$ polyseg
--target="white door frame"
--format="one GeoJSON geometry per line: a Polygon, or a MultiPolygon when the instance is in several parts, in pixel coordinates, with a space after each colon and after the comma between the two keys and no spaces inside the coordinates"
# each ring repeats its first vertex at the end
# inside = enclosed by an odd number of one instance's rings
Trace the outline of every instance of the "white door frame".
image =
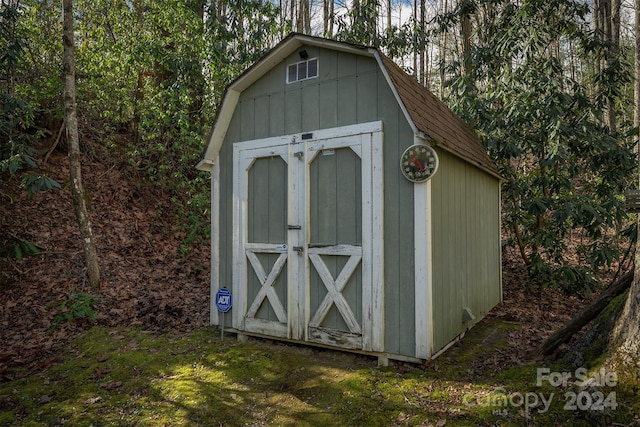
{"type": "Polygon", "coordinates": [[[256,158],[265,157],[280,156],[288,165],[290,161],[288,144],[289,140],[281,137],[238,143],[234,145],[233,154],[233,255],[233,277],[232,292],[234,304],[232,326],[237,330],[287,338],[291,338],[288,322],[288,310],[277,297],[271,286],[281,271],[283,266],[291,255],[289,242],[282,242],[288,246],[284,249],[278,244],[255,244],[247,242],[248,230],[247,200],[248,196],[248,173],[256,158]],[[263,285],[254,301],[248,301],[247,282],[247,268],[250,264],[263,285]],[[278,318],[278,322],[252,318],[248,319],[247,315],[255,314],[260,304],[264,298],[268,299],[278,318]],[[263,271],[255,253],[276,253],[281,254],[270,272],[263,271]]]}
{"type": "MultiPolygon", "coordinates": [[[[339,138],[356,136],[360,138],[356,152],[361,158],[363,180],[362,185],[362,287],[362,337],[361,350],[384,352],[384,274],[383,249],[384,245],[383,228],[383,130],[381,121],[367,123],[319,130],[311,132],[235,143],[233,149],[233,311],[232,327],[240,331],[245,331],[245,318],[248,309],[247,292],[247,270],[246,239],[248,235],[246,174],[252,163],[252,158],[260,156],[281,156],[288,165],[288,224],[302,228],[287,231],[286,259],[291,260],[300,255],[293,249],[302,247],[305,252],[302,263],[287,262],[288,303],[285,309],[288,323],[286,329],[274,331],[268,324],[263,330],[256,330],[256,324],[251,329],[255,332],[298,340],[308,339],[308,325],[310,321],[308,294],[310,261],[308,256],[314,251],[309,251],[306,246],[309,238],[309,227],[304,226],[309,222],[309,214],[305,202],[308,192],[309,161],[321,150],[340,145],[339,138]],[[305,286],[291,286],[297,283],[305,286]]],[[[212,276],[212,296],[218,290],[212,276]]],[[[212,264],[219,262],[213,258],[219,256],[216,250],[212,255],[212,264]]],[[[212,237],[212,247],[220,244],[213,244],[213,239],[219,239],[217,235],[212,237]]],[[[266,288],[263,293],[267,295],[270,291],[266,288]]],[[[214,209],[219,209],[219,204],[215,204],[214,209]]],[[[274,251],[283,251],[274,247],[274,251]]]]}
{"type": "MultiPolygon", "coordinates": [[[[326,298],[325,303],[335,304],[353,334],[346,333],[340,334],[340,340],[345,346],[369,351],[384,351],[384,307],[383,216],[383,164],[382,147],[383,141],[382,122],[368,123],[313,132],[313,139],[307,144],[306,165],[307,170],[305,176],[309,177],[309,167],[314,159],[322,150],[348,146],[361,158],[362,190],[362,248],[343,245],[333,248],[309,248],[308,253],[306,289],[308,289],[311,264],[318,271],[330,294],[335,289],[330,289],[341,281],[347,281],[348,277],[337,277],[334,282],[329,276],[322,277],[322,272],[318,270],[321,255],[328,251],[350,256],[349,260],[342,271],[346,273],[349,265],[361,260],[362,282],[362,325],[360,329],[341,299],[337,296],[326,298]],[[344,138],[350,139],[349,143],[345,144],[344,138]]],[[[313,340],[331,345],[334,340],[334,334],[316,331],[313,340]]],[[[306,325],[312,325],[315,319],[306,318],[306,325]]],[[[308,208],[306,222],[310,223],[308,208]]],[[[308,227],[306,241],[310,240],[308,227]]],[[[309,194],[308,179],[306,194],[309,194]]],[[[320,309],[329,309],[326,305],[320,309]]],[[[307,316],[311,315],[308,307],[307,316]]]]}

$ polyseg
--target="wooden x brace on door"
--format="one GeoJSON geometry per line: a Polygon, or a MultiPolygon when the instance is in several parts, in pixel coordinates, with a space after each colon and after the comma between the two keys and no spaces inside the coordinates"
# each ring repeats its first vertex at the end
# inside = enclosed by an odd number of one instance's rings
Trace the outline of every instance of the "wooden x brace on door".
{"type": "Polygon", "coordinates": [[[309,257],[327,290],[327,294],[310,321],[309,326],[314,327],[319,327],[327,314],[333,303],[342,316],[351,333],[361,334],[362,331],[356,317],[341,293],[347,283],[360,262],[362,258],[362,247],[346,245],[339,245],[337,246],[322,248],[309,248],[309,257]],[[322,259],[320,255],[349,255],[349,259],[335,280],[333,278],[322,259]]]}
{"type": "Polygon", "coordinates": [[[262,286],[247,312],[246,316],[254,318],[263,301],[266,297],[271,305],[280,323],[287,323],[287,314],[273,287],[275,282],[287,260],[287,253],[281,253],[272,268],[268,276],[263,267],[255,252],[247,250],[246,255],[250,262],[256,275],[262,286]]]}

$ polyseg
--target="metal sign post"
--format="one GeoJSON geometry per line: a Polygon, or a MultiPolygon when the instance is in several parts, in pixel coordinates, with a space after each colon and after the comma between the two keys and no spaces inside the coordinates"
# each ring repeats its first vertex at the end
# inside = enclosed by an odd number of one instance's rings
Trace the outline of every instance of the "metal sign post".
{"type": "Polygon", "coordinates": [[[216,294],[216,305],[218,309],[222,314],[221,331],[221,340],[225,339],[224,338],[224,332],[225,318],[224,314],[230,310],[232,306],[232,294],[226,287],[222,287],[216,294]]]}

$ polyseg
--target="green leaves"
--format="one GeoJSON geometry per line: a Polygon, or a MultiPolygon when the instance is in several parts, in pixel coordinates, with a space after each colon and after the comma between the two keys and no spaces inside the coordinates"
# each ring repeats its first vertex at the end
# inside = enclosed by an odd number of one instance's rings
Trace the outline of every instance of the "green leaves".
{"type": "MultiPolygon", "coordinates": [[[[608,96],[618,94],[630,71],[619,62],[594,76],[576,73],[576,61],[585,61],[581,68],[586,69],[602,56],[602,45],[589,30],[585,5],[563,0],[551,2],[528,0],[518,4],[500,1],[494,3],[494,20],[489,22],[490,28],[474,48],[474,72],[472,78],[457,74],[448,82],[453,95],[449,100],[458,113],[477,128],[506,182],[503,186],[504,224],[508,230],[521,230],[518,243],[523,251],[533,279],[543,285],[560,286],[568,292],[586,291],[601,268],[610,266],[620,255],[619,245],[626,239],[615,235],[627,219],[619,196],[628,183],[636,159],[631,151],[632,143],[621,134],[614,133],[601,121],[608,96]],[[558,55],[563,46],[572,46],[572,58],[558,55]]],[[[459,67],[453,66],[448,71],[458,73],[459,67]]]]}
{"type": "Polygon", "coordinates": [[[22,37],[18,34],[18,30],[16,24],[18,22],[19,12],[17,8],[10,5],[5,5],[4,2],[0,10],[0,61],[3,71],[7,70],[12,71],[22,58],[26,45],[26,39],[22,37]]]}
{"type": "Polygon", "coordinates": [[[361,0],[357,2],[354,2],[354,6],[346,15],[336,16],[336,22],[338,29],[336,37],[337,39],[353,43],[379,47],[382,42],[378,29],[377,23],[378,19],[379,1],[375,0],[361,0]]]}
{"type": "Polygon", "coordinates": [[[66,300],[61,303],[58,312],[54,317],[52,321],[51,329],[55,329],[62,323],[69,322],[76,319],[85,319],[96,320],[96,313],[94,309],[94,304],[99,300],[97,296],[82,292],[80,293],[70,292],[66,300]]]}
{"type": "Polygon", "coordinates": [[[62,188],[61,187],[60,184],[54,180],[46,176],[35,174],[25,174],[22,178],[22,185],[27,191],[27,195],[32,196],[35,192],[62,188]]]}
{"type": "Polygon", "coordinates": [[[0,247],[0,257],[7,258],[14,258],[20,260],[27,257],[37,255],[41,252],[39,250],[33,243],[14,236],[11,236],[8,242],[0,247]]]}
{"type": "MultiPolygon", "coordinates": [[[[15,175],[22,170],[36,167],[34,144],[40,135],[38,131],[34,132],[31,129],[34,123],[34,106],[14,93],[13,81],[15,72],[18,64],[21,60],[27,45],[25,36],[20,30],[21,16],[17,9],[3,4],[0,8],[0,62],[4,75],[2,76],[7,83],[6,90],[0,96],[2,107],[0,111],[0,162],[0,174],[11,177],[15,175]]],[[[60,188],[59,184],[52,179],[39,175],[24,175],[22,179],[22,187],[26,189],[29,195],[44,189],[60,188]]],[[[16,244],[16,256],[20,259],[22,250],[21,244],[16,244]]]]}

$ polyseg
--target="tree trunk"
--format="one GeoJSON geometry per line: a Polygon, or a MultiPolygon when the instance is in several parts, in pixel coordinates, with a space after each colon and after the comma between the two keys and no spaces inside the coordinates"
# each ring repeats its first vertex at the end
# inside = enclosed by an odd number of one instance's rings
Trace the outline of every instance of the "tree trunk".
{"type": "Polygon", "coordinates": [[[391,0],[387,0],[387,16],[386,14],[387,29],[390,29],[392,26],[392,4],[391,0]]]}
{"type": "Polygon", "coordinates": [[[286,10],[287,6],[287,2],[282,0],[279,0],[280,26],[279,24],[280,30],[280,39],[283,39],[285,37],[286,17],[287,17],[286,10]]]}
{"type": "Polygon", "coordinates": [[[303,29],[303,33],[306,34],[311,34],[311,26],[310,9],[309,0],[301,0],[301,3],[304,11],[302,15],[303,29]]]}
{"type": "MultiPolygon", "coordinates": [[[[415,28],[413,34],[413,76],[416,80],[420,81],[420,77],[418,74],[418,32],[415,28]]],[[[413,0],[413,23],[414,27],[418,25],[418,0],[413,0]]]]}
{"type": "MultiPolygon", "coordinates": [[[[608,38],[607,67],[611,70],[619,60],[620,21],[620,12],[621,4],[620,0],[611,0],[608,4],[609,10],[609,15],[608,29],[606,26],[606,33],[608,38]]],[[[617,123],[615,105],[615,100],[613,96],[609,96],[607,108],[607,123],[612,133],[617,132],[617,123]]]]}
{"type": "Polygon", "coordinates": [[[334,0],[323,0],[323,36],[326,38],[333,38],[334,11],[334,0]]]}
{"type": "MultiPolygon", "coordinates": [[[[420,64],[419,69],[420,81],[422,85],[426,86],[425,60],[426,48],[426,43],[423,47],[422,41],[421,39],[420,47],[420,51],[419,58],[420,64]]],[[[421,34],[424,34],[426,32],[425,23],[426,8],[426,4],[425,0],[421,0],[420,5],[420,26],[421,34]]]]}
{"type": "Polygon", "coordinates": [[[330,1],[329,4],[329,33],[328,35],[330,38],[333,37],[334,27],[334,8],[335,6],[334,1],[330,1]]]}
{"type": "MultiPolygon", "coordinates": [[[[635,39],[635,64],[634,71],[635,75],[634,84],[634,120],[633,125],[637,130],[640,126],[640,37],[638,36],[635,39]]],[[[634,24],[635,34],[640,35],[640,0],[635,0],[635,22],[634,24]]],[[[640,151],[636,145],[636,152],[640,152],[640,151]]]]}
{"type": "Polygon", "coordinates": [[[625,305],[620,316],[616,322],[611,338],[611,353],[617,358],[616,362],[624,364],[630,367],[635,366],[640,368],[640,361],[638,357],[640,354],[640,251],[636,250],[636,255],[634,277],[625,305]]]}
{"type": "Polygon", "coordinates": [[[471,56],[471,46],[472,22],[470,18],[470,10],[471,8],[468,3],[462,3],[461,8],[461,12],[462,14],[461,19],[462,53],[463,73],[466,78],[470,78],[472,69],[471,56]]]}
{"type": "Polygon", "coordinates": [[[64,78],[65,82],[64,95],[65,118],[69,148],[69,166],[72,198],[75,212],[78,222],[86,261],[89,284],[94,287],[99,287],[100,281],[100,274],[97,251],[94,242],[82,181],[79,143],[75,83],[74,28],[72,0],[63,0],[63,11],[64,33],[63,37],[64,51],[64,78]]]}
{"type": "MultiPolygon", "coordinates": [[[[592,24],[594,33],[600,42],[604,31],[603,17],[604,13],[603,4],[604,0],[594,0],[593,5],[593,15],[592,24]]],[[[602,63],[600,59],[593,61],[593,72],[596,77],[602,72],[602,63]]],[[[593,99],[597,98],[597,94],[600,89],[600,84],[592,79],[591,82],[591,88],[593,99]]],[[[597,114],[599,120],[603,121],[603,113],[599,111],[597,114]]]]}
{"type": "Polygon", "coordinates": [[[545,341],[541,349],[542,355],[549,355],[554,351],[562,344],[569,341],[573,335],[598,316],[601,311],[617,296],[624,292],[630,286],[633,279],[633,273],[630,272],[624,275],[606,289],[598,299],[584,309],[569,322],[545,341]]]}
{"type": "MultiPolygon", "coordinates": [[[[440,48],[439,46],[440,60],[441,64],[447,63],[446,53],[448,41],[447,37],[448,33],[447,31],[443,31],[440,37],[440,48]]],[[[445,98],[444,94],[445,86],[445,79],[446,79],[444,66],[440,65],[440,91],[439,95],[441,99],[445,98]]],[[[444,0],[441,13],[444,14],[449,13],[448,0],[444,0]]]]}
{"type": "MultiPolygon", "coordinates": [[[[636,248],[634,272],[634,279],[622,312],[617,320],[612,333],[610,343],[611,353],[614,357],[613,364],[620,363],[632,368],[640,366],[639,356],[640,352],[640,251],[636,248]]],[[[640,119],[640,32],[640,0],[636,0],[634,5],[635,13],[635,21],[634,25],[636,37],[635,44],[635,87],[634,126],[638,126],[640,119]]],[[[640,232],[640,218],[638,218],[637,227],[640,232]]],[[[638,150],[638,160],[640,168],[640,150],[638,150]]]]}
{"type": "Polygon", "coordinates": [[[290,2],[289,19],[291,24],[291,28],[295,30],[295,31],[299,31],[296,28],[297,19],[296,10],[296,0],[291,0],[290,2]]]}
{"type": "Polygon", "coordinates": [[[308,0],[300,0],[298,4],[298,8],[296,22],[296,31],[305,34],[310,34],[310,11],[309,4],[308,0]]]}
{"type": "Polygon", "coordinates": [[[331,0],[323,0],[323,36],[326,38],[330,38],[331,36],[329,33],[329,1],[331,0]]]}

